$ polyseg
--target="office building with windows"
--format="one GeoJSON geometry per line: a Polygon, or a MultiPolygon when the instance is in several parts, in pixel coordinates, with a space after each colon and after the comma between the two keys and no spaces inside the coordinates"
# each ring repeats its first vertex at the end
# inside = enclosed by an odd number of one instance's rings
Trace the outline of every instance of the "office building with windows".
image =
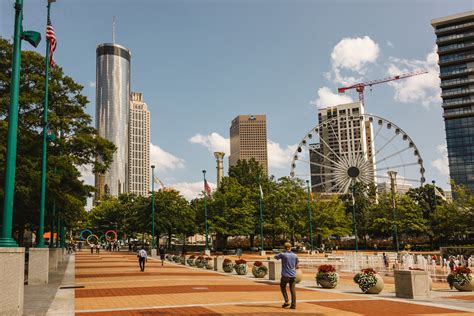
{"type": "Polygon", "coordinates": [[[266,115],[240,115],[235,118],[232,121],[230,129],[230,147],[229,166],[233,166],[237,165],[238,160],[249,160],[253,158],[263,166],[264,175],[268,175],[268,165],[267,142],[266,115]]]}
{"type": "Polygon", "coordinates": [[[474,10],[449,16],[438,18],[431,21],[437,40],[442,94],[443,104],[443,116],[445,125],[450,176],[456,183],[465,185],[474,193],[474,10]]]}
{"type": "Polygon", "coordinates": [[[96,174],[95,179],[96,191],[96,200],[100,199],[104,194],[117,195],[128,192],[127,171],[128,173],[128,145],[130,90],[130,65],[131,55],[128,49],[120,45],[108,43],[97,45],[96,52],[96,126],[98,135],[114,143],[117,149],[113,156],[113,161],[105,174],[96,174]]]}
{"type": "Polygon", "coordinates": [[[129,133],[128,138],[129,154],[128,159],[129,163],[128,178],[128,184],[129,192],[139,195],[145,196],[149,194],[150,188],[150,113],[147,108],[147,104],[142,100],[142,93],[136,92],[131,92],[129,123],[129,133]]]}

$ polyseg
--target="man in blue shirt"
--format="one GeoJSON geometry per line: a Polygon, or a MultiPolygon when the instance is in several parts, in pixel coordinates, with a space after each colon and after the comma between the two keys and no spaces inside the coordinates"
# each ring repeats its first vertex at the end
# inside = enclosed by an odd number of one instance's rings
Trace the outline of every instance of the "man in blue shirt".
{"type": "Polygon", "coordinates": [[[282,259],[282,266],[280,286],[285,302],[282,306],[284,308],[289,306],[292,310],[296,308],[296,295],[295,286],[296,270],[298,267],[298,263],[299,263],[297,255],[291,252],[292,245],[287,241],[284,245],[285,251],[281,253],[276,255],[274,258],[278,260],[282,259]],[[287,292],[286,287],[287,284],[289,284],[291,295],[291,306],[290,306],[287,292]]]}

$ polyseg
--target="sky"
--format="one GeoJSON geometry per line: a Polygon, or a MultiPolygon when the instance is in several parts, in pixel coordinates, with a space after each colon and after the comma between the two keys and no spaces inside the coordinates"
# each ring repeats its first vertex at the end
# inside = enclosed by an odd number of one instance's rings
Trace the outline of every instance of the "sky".
{"type": "MultiPolygon", "coordinates": [[[[369,1],[329,0],[325,1],[293,0],[114,0],[59,0],[52,4],[51,19],[58,41],[55,59],[67,75],[85,87],[83,91],[90,101],[86,111],[94,117],[95,105],[96,48],[99,43],[112,42],[112,19],[116,20],[116,42],[131,50],[131,89],[142,93],[151,113],[151,162],[157,166],[157,174],[167,186],[179,189],[187,198],[194,198],[203,189],[202,170],[206,170],[210,184],[215,187],[216,165],[212,152],[225,151],[224,166],[227,173],[229,150],[229,129],[232,119],[240,114],[267,114],[269,173],[278,177],[289,175],[292,156],[296,147],[308,130],[317,125],[317,109],[355,100],[359,97],[353,89],[342,96],[337,93],[337,87],[357,82],[381,78],[417,69],[427,69],[428,74],[377,86],[365,93],[366,111],[385,118],[399,126],[414,140],[424,161],[427,181],[435,180],[443,189],[449,189],[448,181],[449,175],[439,84],[435,36],[430,23],[431,19],[474,9],[473,0],[430,0],[369,1]]],[[[44,32],[46,20],[46,0],[24,0],[24,28],[44,32]]],[[[0,0],[0,37],[12,39],[14,20],[13,0],[0,0]]],[[[45,44],[44,40],[35,50],[24,41],[22,49],[33,49],[44,55],[45,44]]],[[[93,177],[86,168],[82,179],[93,185],[93,177]]]]}

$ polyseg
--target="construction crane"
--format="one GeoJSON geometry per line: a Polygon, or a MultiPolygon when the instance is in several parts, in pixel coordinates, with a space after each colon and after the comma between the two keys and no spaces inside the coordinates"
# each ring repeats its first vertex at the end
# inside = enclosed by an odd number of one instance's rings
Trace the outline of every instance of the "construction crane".
{"type": "Polygon", "coordinates": [[[359,100],[363,105],[364,103],[364,91],[366,86],[371,87],[374,85],[402,79],[428,73],[428,71],[426,70],[417,70],[415,71],[398,75],[381,79],[374,80],[366,82],[361,83],[357,83],[353,85],[345,87],[338,88],[338,92],[340,93],[344,93],[346,91],[351,89],[355,89],[359,94],[359,100]]]}

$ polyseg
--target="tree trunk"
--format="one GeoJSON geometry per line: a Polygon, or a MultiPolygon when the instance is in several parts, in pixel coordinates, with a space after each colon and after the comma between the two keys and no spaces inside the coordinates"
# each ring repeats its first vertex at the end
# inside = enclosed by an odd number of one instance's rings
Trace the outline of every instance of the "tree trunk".
{"type": "Polygon", "coordinates": [[[255,234],[250,234],[250,247],[254,247],[254,244],[255,234]]]}
{"type": "Polygon", "coordinates": [[[227,247],[227,241],[228,237],[227,235],[223,235],[217,234],[216,237],[216,250],[221,251],[227,247]]]}

